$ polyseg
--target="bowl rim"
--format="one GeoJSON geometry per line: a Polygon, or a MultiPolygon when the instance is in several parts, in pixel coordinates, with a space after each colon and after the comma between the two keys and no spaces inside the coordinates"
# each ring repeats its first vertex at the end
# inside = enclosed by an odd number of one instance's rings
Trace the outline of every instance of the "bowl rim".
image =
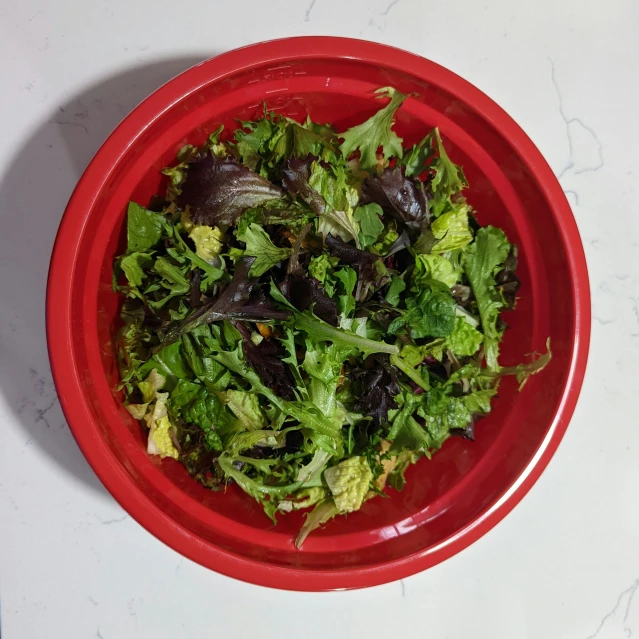
{"type": "Polygon", "coordinates": [[[358,39],[323,36],[301,36],[258,43],[230,51],[205,61],[184,72],[155,91],[128,115],[102,145],[78,182],[63,215],[53,248],[47,285],[46,318],[47,341],[53,377],[65,417],[81,450],[104,485],[124,509],[153,535],[181,554],[219,573],[259,585],[292,590],[317,591],[368,587],[400,579],[421,571],[455,555],[485,534],[507,515],[532,487],[548,464],[563,437],[575,408],[586,370],[591,325],[589,280],[584,250],[572,211],[558,180],[536,146],[511,117],[485,94],[455,73],[423,57],[389,46],[358,39]],[[445,87],[447,91],[470,104],[508,140],[537,182],[558,221],[567,256],[575,305],[575,326],[570,368],[562,397],[547,433],[533,457],[514,483],[507,488],[499,500],[457,533],[437,545],[402,558],[364,567],[327,570],[310,570],[287,568],[236,555],[201,539],[164,513],[143,493],[119,464],[99,433],[83,392],[72,340],[71,305],[74,273],[86,211],[91,209],[111,170],[151,122],[191,93],[211,82],[242,70],[277,61],[339,58],[361,61],[412,74],[445,87]]]}

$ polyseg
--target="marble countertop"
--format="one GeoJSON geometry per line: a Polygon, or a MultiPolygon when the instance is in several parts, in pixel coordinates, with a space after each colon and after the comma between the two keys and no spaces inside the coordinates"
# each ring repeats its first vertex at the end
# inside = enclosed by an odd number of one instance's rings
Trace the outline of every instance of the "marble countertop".
{"type": "Polygon", "coordinates": [[[639,632],[639,430],[637,419],[639,340],[639,209],[634,199],[639,169],[639,130],[637,82],[639,3],[628,0],[540,0],[536,2],[449,0],[284,0],[233,2],[194,0],[187,4],[155,0],[29,0],[0,4],[0,346],[0,624],[3,639],[218,637],[377,637],[585,639],[622,639],[639,632]],[[465,551],[420,575],[373,589],[324,595],[278,592],[230,580],[186,560],[148,534],[115,503],[84,460],[64,422],[49,371],[44,329],[44,300],[49,256],[59,220],[77,179],[107,134],[136,103],[172,76],[209,56],[255,41],[299,34],[326,34],[360,37],[395,45],[429,57],[473,82],[506,109],[533,139],[558,175],[570,201],[586,247],[594,299],[591,356],[582,395],[567,435],[545,473],[529,494],[502,523],[465,551]]]}

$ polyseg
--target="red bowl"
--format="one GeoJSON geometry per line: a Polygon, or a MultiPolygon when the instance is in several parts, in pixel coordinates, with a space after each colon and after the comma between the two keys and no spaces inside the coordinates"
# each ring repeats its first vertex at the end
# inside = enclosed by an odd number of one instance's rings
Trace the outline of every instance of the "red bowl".
{"type": "Polygon", "coordinates": [[[106,141],[79,182],[61,222],[50,268],[47,302],[47,332],[52,369],[61,404],[77,442],[98,476],[124,509],[153,534],[180,553],[216,571],[257,584],[299,590],[322,590],[370,586],[411,575],[454,555],[487,532],[511,510],[537,480],[559,444],[573,412],[585,372],[590,330],[590,302],[586,263],[577,227],[558,181],[537,149],[513,120],[483,93],[450,71],[410,53],[369,42],[329,37],[304,37],[263,43],[227,53],[194,67],[162,87],[135,109],[106,141]],[[547,369],[518,393],[513,379],[503,380],[492,414],[478,424],[475,443],[452,437],[430,461],[423,460],[409,470],[405,491],[367,502],[359,513],[338,518],[309,538],[300,552],[291,543],[301,523],[300,513],[282,517],[275,528],[256,502],[233,487],[222,493],[210,493],[194,482],[177,462],[147,456],[144,433],[123,408],[115,388],[119,380],[111,339],[120,301],[111,288],[112,261],[122,246],[126,203],[131,199],[144,205],[163,185],[160,169],[174,161],[177,150],[186,143],[200,144],[219,123],[233,128],[235,118],[250,119],[262,112],[262,105],[292,117],[333,123],[341,130],[370,116],[380,106],[373,97],[374,88],[389,85],[418,96],[407,101],[398,114],[396,129],[408,145],[421,138],[432,126],[439,126],[452,159],[463,166],[471,186],[467,197],[478,212],[479,223],[499,225],[520,248],[520,298],[516,311],[510,313],[501,363],[516,364],[551,337],[554,357],[547,369]]]}

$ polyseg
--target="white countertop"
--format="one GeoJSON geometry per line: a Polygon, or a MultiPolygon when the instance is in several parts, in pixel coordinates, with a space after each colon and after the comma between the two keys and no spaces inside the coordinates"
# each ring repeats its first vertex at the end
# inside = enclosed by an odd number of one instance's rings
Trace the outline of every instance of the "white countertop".
{"type": "Polygon", "coordinates": [[[0,621],[3,639],[73,639],[289,637],[411,637],[481,639],[625,638],[639,632],[639,267],[639,210],[634,189],[639,175],[638,1],[632,0],[539,0],[535,2],[452,0],[245,0],[240,2],[140,0],[29,0],[0,4],[0,442],[0,621]],[[44,299],[49,255],[59,220],[76,181],[107,134],[137,102],[170,77],[209,56],[255,41],[299,34],[326,34],[360,37],[399,46],[437,61],[471,81],[503,106],[533,139],[558,175],[570,200],[585,244],[592,284],[594,318],[590,362],[579,405],[563,443],[539,482],[504,521],[463,553],[415,577],[373,589],[324,595],[289,593],[255,587],[215,574],[185,559],[155,539],[122,511],[93,474],[65,425],[49,372],[44,329],[44,299]]]}

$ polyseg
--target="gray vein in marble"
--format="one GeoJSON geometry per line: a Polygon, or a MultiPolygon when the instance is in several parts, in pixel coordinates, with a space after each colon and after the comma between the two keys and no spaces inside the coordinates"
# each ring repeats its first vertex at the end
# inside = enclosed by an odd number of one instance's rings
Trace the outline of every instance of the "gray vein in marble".
{"type": "Polygon", "coordinates": [[[573,195],[575,199],[575,203],[578,207],[579,203],[579,197],[578,192],[573,189],[564,189],[564,194],[569,195],[573,195]]]}
{"type": "Polygon", "coordinates": [[[551,79],[556,91],[559,103],[559,112],[565,124],[566,129],[566,133],[569,149],[569,158],[566,165],[559,174],[560,180],[570,169],[574,169],[573,174],[579,174],[597,171],[604,166],[603,151],[602,145],[594,129],[583,122],[580,118],[574,117],[568,117],[565,111],[562,93],[556,78],[554,61],[549,57],[548,59],[551,66],[551,79]],[[574,154],[574,149],[573,140],[570,127],[575,124],[580,126],[591,135],[597,145],[599,160],[595,166],[576,168],[574,154]]]}
{"type": "Polygon", "coordinates": [[[614,319],[603,319],[593,313],[592,318],[601,325],[604,326],[608,325],[614,322],[614,319]]]}
{"type": "Polygon", "coordinates": [[[77,127],[83,129],[86,134],[89,134],[88,128],[83,124],[76,122],[63,121],[53,120],[49,120],[49,124],[56,124],[60,126],[64,126],[77,127]]]}
{"type": "Polygon", "coordinates": [[[595,639],[604,627],[609,623],[614,623],[618,612],[622,608],[623,598],[627,598],[625,605],[625,611],[620,623],[624,625],[623,630],[627,637],[631,637],[633,630],[625,625],[628,619],[632,603],[636,592],[639,587],[639,577],[630,587],[620,593],[614,608],[603,617],[597,629],[594,634],[589,635],[586,639],[595,639]]]}
{"type": "Polygon", "coordinates": [[[603,292],[610,294],[614,294],[614,292],[610,285],[607,281],[603,281],[599,284],[598,289],[603,292]]]}
{"type": "Polygon", "coordinates": [[[45,416],[57,403],[58,401],[57,397],[55,397],[51,400],[50,404],[43,409],[36,409],[36,414],[35,423],[43,422],[48,429],[51,426],[48,420],[45,416]]]}
{"type": "Polygon", "coordinates": [[[34,390],[38,395],[42,395],[44,391],[45,386],[45,382],[44,378],[40,377],[36,369],[34,368],[29,368],[29,375],[31,379],[33,384],[34,390]]]}
{"type": "Polygon", "coordinates": [[[42,408],[37,407],[37,398],[43,398],[49,394],[49,387],[54,385],[38,373],[36,369],[30,367],[29,372],[34,392],[36,397],[28,396],[24,396],[16,408],[18,415],[22,415],[27,409],[35,409],[35,414],[34,423],[44,423],[47,428],[51,427],[47,414],[58,404],[58,398],[52,388],[50,389],[53,395],[48,404],[42,408]]]}
{"type": "Polygon", "coordinates": [[[595,172],[604,166],[603,151],[602,144],[593,128],[587,125],[581,120],[577,118],[572,118],[570,122],[574,122],[578,124],[592,136],[597,145],[599,161],[595,166],[587,167],[575,170],[574,174],[580,174],[590,172],[595,172]]]}
{"type": "Polygon", "coordinates": [[[40,15],[45,11],[43,9],[39,9],[28,19],[27,23],[31,23],[32,22],[40,15]]]}
{"type": "Polygon", "coordinates": [[[137,613],[135,606],[135,598],[133,598],[128,601],[127,606],[128,614],[133,617],[136,617],[137,613]]]}
{"type": "MultiPolygon", "coordinates": [[[[21,416],[25,414],[29,414],[34,425],[44,424],[47,429],[51,428],[51,419],[49,412],[59,407],[59,401],[52,380],[40,374],[35,368],[31,367],[28,371],[33,391],[32,394],[22,396],[15,406],[16,413],[21,416]],[[47,403],[41,408],[40,406],[43,402],[47,403]]],[[[65,428],[66,423],[63,417],[56,426],[61,429],[65,428]]],[[[25,447],[29,446],[33,441],[32,437],[25,441],[25,447]]]]}
{"type": "Polygon", "coordinates": [[[112,519],[106,520],[101,519],[98,515],[94,513],[94,516],[99,520],[101,524],[106,525],[122,522],[128,518],[128,514],[121,517],[112,519]]]}
{"type": "Polygon", "coordinates": [[[634,597],[639,587],[639,579],[637,579],[631,587],[630,590],[631,590],[628,602],[624,616],[623,621],[625,623],[627,622],[630,611],[634,597]]]}
{"type": "Polygon", "coordinates": [[[375,16],[371,17],[368,24],[371,26],[376,27],[382,34],[387,26],[389,13],[401,0],[392,0],[386,7],[385,9],[378,14],[378,17],[383,19],[383,23],[379,23],[375,20],[375,16]]]}
{"type": "Polygon", "coordinates": [[[310,15],[315,4],[317,0],[311,0],[310,4],[306,10],[304,19],[305,23],[310,21],[310,15]]]}
{"type": "Polygon", "coordinates": [[[99,604],[99,602],[95,600],[92,596],[88,596],[87,598],[89,602],[91,602],[94,606],[98,606],[99,604]]]}
{"type": "Polygon", "coordinates": [[[638,323],[639,323],[639,298],[632,296],[630,296],[630,298],[633,303],[633,312],[638,323]]]}
{"type": "Polygon", "coordinates": [[[402,597],[405,598],[406,596],[406,588],[404,580],[400,580],[400,582],[402,597]]]}
{"type": "Polygon", "coordinates": [[[390,3],[383,12],[380,13],[380,16],[387,16],[392,8],[399,3],[400,0],[393,0],[390,3]]]}

